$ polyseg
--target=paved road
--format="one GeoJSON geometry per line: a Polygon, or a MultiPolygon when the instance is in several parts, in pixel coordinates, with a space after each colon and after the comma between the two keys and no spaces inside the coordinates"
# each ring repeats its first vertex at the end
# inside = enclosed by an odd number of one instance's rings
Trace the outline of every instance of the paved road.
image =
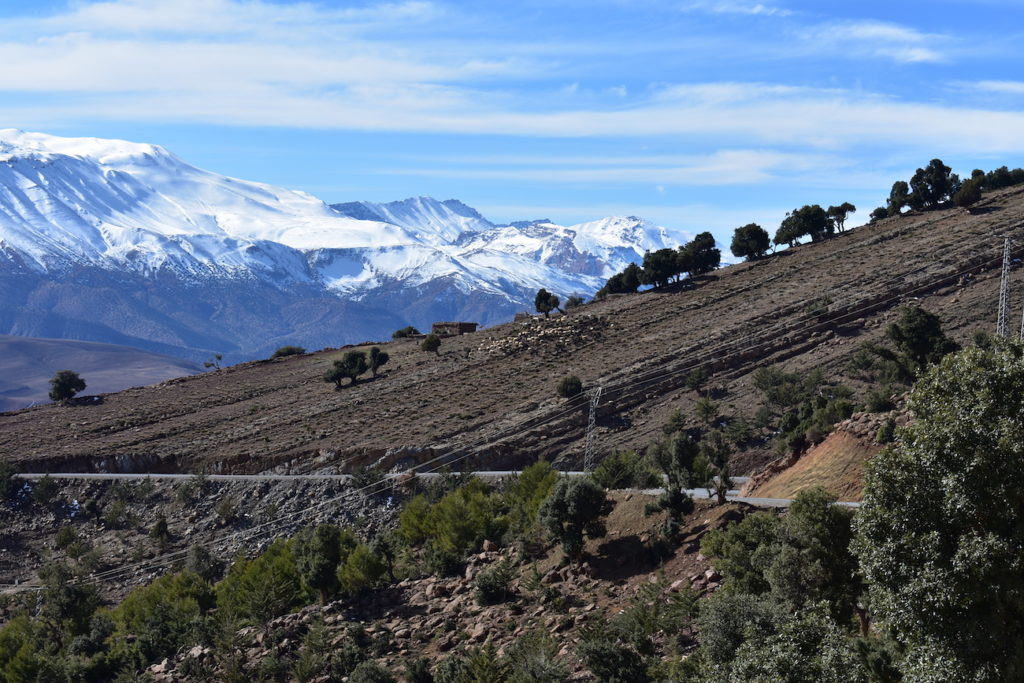
{"type": "MultiPolygon", "coordinates": [[[[49,476],[54,479],[137,480],[151,479],[156,480],[187,480],[197,476],[192,474],[172,474],[114,473],[22,473],[14,475],[19,478],[33,480],[49,476]]],[[[310,474],[289,475],[267,474],[245,475],[224,475],[213,474],[205,476],[211,481],[288,481],[333,480],[348,482],[352,475],[310,474]]],[[[756,506],[784,508],[792,504],[792,499],[776,498],[745,497],[739,496],[739,489],[733,489],[728,492],[727,499],[731,502],[741,502],[756,506]]],[[[518,471],[482,471],[470,473],[475,476],[487,479],[499,479],[518,474],[518,471]]],[[[699,488],[686,491],[695,499],[708,499],[713,496],[706,488],[699,488]]],[[[437,478],[445,475],[437,472],[416,474],[419,478],[437,478]]],[[[403,477],[406,473],[391,473],[382,476],[389,479],[397,479],[403,477]]],[[[748,481],[749,477],[732,477],[733,484],[742,484],[748,481]]],[[[837,505],[856,508],[861,504],[856,502],[838,502],[837,505]]],[[[646,489],[644,493],[658,496],[664,489],[646,489]]],[[[573,471],[564,473],[569,476],[586,476],[586,472],[573,471]]],[[[457,476],[463,473],[449,473],[457,476]]]]}

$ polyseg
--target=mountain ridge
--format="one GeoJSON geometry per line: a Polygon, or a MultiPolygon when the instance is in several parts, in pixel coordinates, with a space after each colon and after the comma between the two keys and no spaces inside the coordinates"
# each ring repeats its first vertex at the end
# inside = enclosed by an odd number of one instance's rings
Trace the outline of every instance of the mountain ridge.
{"type": "Polygon", "coordinates": [[[232,314],[205,323],[195,318],[187,322],[178,311],[196,296],[209,310],[252,307],[256,298],[309,308],[315,317],[347,316],[346,310],[368,309],[379,324],[343,323],[329,340],[339,344],[389,336],[392,330],[410,324],[422,327],[437,319],[464,319],[471,315],[485,326],[510,319],[515,312],[532,306],[533,296],[541,286],[562,296],[592,294],[612,275],[650,250],[679,245],[689,237],[633,217],[611,217],[567,227],[542,221],[497,225],[460,200],[418,197],[382,204],[362,201],[329,205],[309,194],[223,176],[192,166],[157,145],[91,138],[63,138],[8,129],[0,131],[0,282],[21,275],[7,302],[0,302],[0,333],[62,338],[72,329],[94,341],[124,343],[194,359],[219,352],[234,360],[254,358],[267,351],[266,337],[316,348],[327,336],[296,328],[290,338],[286,329],[239,328],[232,314]],[[130,330],[112,319],[97,326],[96,319],[72,316],[77,303],[51,296],[69,282],[87,291],[103,280],[103,293],[135,310],[140,302],[153,303],[130,330]],[[231,301],[216,301],[199,291],[212,286],[231,301]]]}

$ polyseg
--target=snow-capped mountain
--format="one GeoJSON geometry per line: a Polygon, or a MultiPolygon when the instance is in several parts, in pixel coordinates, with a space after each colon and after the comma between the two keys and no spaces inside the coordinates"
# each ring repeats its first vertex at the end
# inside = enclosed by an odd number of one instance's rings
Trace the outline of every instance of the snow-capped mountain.
{"type": "Polygon", "coordinates": [[[232,359],[258,356],[286,341],[312,347],[383,338],[408,323],[421,327],[440,319],[471,319],[488,325],[506,320],[517,310],[532,308],[533,294],[542,286],[559,294],[592,294],[609,276],[650,249],[673,247],[690,238],[632,217],[614,217],[567,227],[544,220],[496,226],[463,202],[422,197],[384,204],[354,202],[330,206],[306,193],[226,177],[193,167],[159,146],[112,140],[64,138],[4,129],[0,133],[0,282],[6,295],[0,301],[0,333],[121,342],[191,356],[226,351],[232,359]]]}

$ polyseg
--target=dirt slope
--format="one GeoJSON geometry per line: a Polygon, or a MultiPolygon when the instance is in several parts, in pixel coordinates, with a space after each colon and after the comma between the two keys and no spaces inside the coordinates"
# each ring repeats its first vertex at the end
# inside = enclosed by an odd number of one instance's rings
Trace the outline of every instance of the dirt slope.
{"type": "MultiPolygon", "coordinates": [[[[971,211],[956,209],[908,215],[850,231],[826,242],[804,245],[751,264],[741,264],[717,272],[694,287],[616,297],[575,309],[563,318],[500,326],[444,342],[440,356],[421,352],[411,340],[386,345],[392,359],[382,376],[336,392],[320,378],[339,350],[249,364],[107,396],[101,406],[46,406],[0,416],[0,457],[20,462],[24,468],[155,470],[191,469],[202,463],[214,470],[240,471],[370,463],[405,465],[440,455],[467,458],[459,466],[505,468],[542,456],[579,464],[586,422],[586,397],[569,402],[555,397],[554,384],[567,373],[578,374],[588,387],[605,387],[598,413],[597,453],[647,444],[675,408],[690,412],[697,395],[685,388],[686,372],[701,365],[713,373],[724,415],[754,413],[758,400],[749,375],[763,364],[784,363],[791,368],[823,367],[828,375],[841,376],[850,353],[864,340],[878,338],[904,302],[914,301],[938,314],[953,337],[963,342],[978,328],[994,328],[1002,237],[1018,231],[1024,217],[1024,189],[1012,188],[989,195],[971,211]],[[808,305],[825,299],[829,309],[823,316],[808,312],[808,305]]],[[[736,455],[733,471],[740,475],[773,459],[769,452],[750,451],[736,455]]]]}

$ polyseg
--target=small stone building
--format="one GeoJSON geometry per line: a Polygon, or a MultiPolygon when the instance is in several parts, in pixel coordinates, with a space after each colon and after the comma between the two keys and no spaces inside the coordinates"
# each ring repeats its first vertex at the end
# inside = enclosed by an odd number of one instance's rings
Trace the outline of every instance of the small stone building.
{"type": "Polygon", "coordinates": [[[432,334],[439,336],[455,336],[475,332],[479,323],[471,322],[435,322],[432,326],[432,334]]]}

